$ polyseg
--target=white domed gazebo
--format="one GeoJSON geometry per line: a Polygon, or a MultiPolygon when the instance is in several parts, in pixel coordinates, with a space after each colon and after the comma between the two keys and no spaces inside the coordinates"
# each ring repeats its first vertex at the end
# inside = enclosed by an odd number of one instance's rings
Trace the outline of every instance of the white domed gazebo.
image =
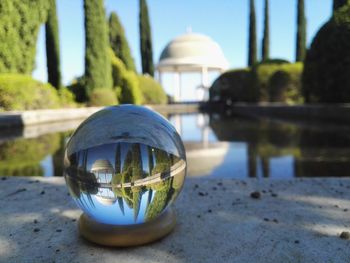
{"type": "Polygon", "coordinates": [[[194,33],[190,32],[177,37],[173,40],[169,42],[162,52],[157,67],[159,81],[162,85],[162,74],[166,72],[169,73],[174,73],[174,101],[181,101],[181,73],[186,72],[201,73],[201,83],[200,87],[207,93],[209,88],[208,77],[208,71],[215,71],[222,72],[228,68],[228,63],[219,45],[209,37],[202,34],[194,33]]]}

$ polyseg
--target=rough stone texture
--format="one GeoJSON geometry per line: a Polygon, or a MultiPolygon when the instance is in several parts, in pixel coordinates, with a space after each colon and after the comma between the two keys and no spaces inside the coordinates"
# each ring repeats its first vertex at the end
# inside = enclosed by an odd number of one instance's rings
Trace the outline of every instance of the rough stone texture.
{"type": "Polygon", "coordinates": [[[99,247],[78,237],[77,220],[81,212],[75,205],[69,196],[63,178],[12,178],[0,179],[0,262],[189,262],[350,262],[350,241],[339,238],[342,231],[350,231],[350,179],[297,179],[289,181],[284,180],[250,179],[244,181],[232,180],[188,178],[185,187],[176,204],[178,223],[173,233],[163,240],[143,247],[124,249],[99,247]],[[251,198],[250,194],[258,190],[261,194],[260,200],[251,198]]]}

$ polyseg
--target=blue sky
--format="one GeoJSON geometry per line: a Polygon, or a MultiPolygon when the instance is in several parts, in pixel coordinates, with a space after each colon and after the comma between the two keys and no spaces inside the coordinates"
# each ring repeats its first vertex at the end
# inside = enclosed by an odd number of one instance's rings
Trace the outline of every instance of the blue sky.
{"type": "MultiPolygon", "coordinates": [[[[248,0],[179,0],[175,1],[167,0],[148,0],[152,31],[154,58],[154,63],[158,61],[161,52],[167,43],[176,36],[185,33],[187,28],[191,27],[193,32],[206,34],[219,43],[232,68],[245,67],[247,59],[248,21],[248,0]]],[[[64,84],[69,84],[74,78],[84,74],[84,49],[83,0],[56,0],[58,9],[62,71],[64,84]]],[[[270,53],[272,58],[283,58],[294,61],[295,48],[296,16],[296,0],[270,0],[270,53]]],[[[107,14],[113,11],[117,12],[123,24],[138,70],[140,71],[140,59],[138,29],[138,0],[104,0],[107,14]]],[[[307,38],[309,44],[317,31],[331,16],[332,0],[305,0],[307,21],[307,38]]],[[[47,81],[44,32],[42,27],[37,46],[36,69],[33,74],[34,77],[43,81],[47,81]]],[[[260,51],[263,27],[263,0],[256,0],[258,42],[260,51]]],[[[188,83],[189,79],[185,76],[183,81],[188,83]]],[[[199,76],[190,79],[199,80],[199,76]]]]}

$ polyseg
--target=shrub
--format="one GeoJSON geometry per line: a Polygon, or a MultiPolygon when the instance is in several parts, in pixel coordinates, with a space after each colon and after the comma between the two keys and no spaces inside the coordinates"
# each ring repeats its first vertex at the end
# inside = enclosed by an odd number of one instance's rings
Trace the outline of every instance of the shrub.
{"type": "Polygon", "coordinates": [[[85,77],[83,76],[73,80],[73,81],[69,86],[68,84],[67,89],[74,95],[76,102],[82,103],[88,101],[88,96],[87,91],[85,87],[85,77]]]}
{"type": "Polygon", "coordinates": [[[298,63],[292,64],[278,61],[278,63],[271,63],[271,62],[255,65],[252,70],[248,69],[242,69],[225,72],[216,80],[214,82],[210,90],[210,96],[211,100],[230,100],[233,102],[256,102],[260,101],[281,102],[292,104],[293,103],[299,103],[304,102],[301,93],[301,78],[303,66],[302,63],[298,63]]]}
{"type": "Polygon", "coordinates": [[[284,66],[290,64],[288,63],[283,62],[283,60],[269,60],[269,61],[262,63],[256,64],[252,69],[252,84],[254,88],[253,88],[257,93],[258,101],[267,101],[269,100],[268,93],[268,87],[269,81],[272,76],[276,71],[281,70],[284,66]]]}
{"type": "Polygon", "coordinates": [[[90,97],[89,105],[92,106],[104,106],[117,105],[118,103],[117,97],[115,91],[111,89],[105,88],[98,88],[100,89],[95,89],[91,92],[90,97]]]}
{"type": "Polygon", "coordinates": [[[285,65],[279,70],[275,72],[272,76],[269,81],[268,87],[269,99],[270,102],[282,102],[290,104],[298,103],[302,103],[303,99],[301,91],[301,78],[303,66],[302,63],[297,63],[295,64],[289,64],[285,65]]]}
{"type": "Polygon", "coordinates": [[[223,73],[220,77],[215,80],[210,90],[210,100],[222,100],[220,99],[230,100],[233,102],[253,102],[257,101],[257,97],[256,92],[252,84],[251,79],[251,73],[250,69],[237,69],[239,70],[234,70],[223,73]]]}
{"type": "Polygon", "coordinates": [[[30,110],[35,109],[54,108],[58,108],[60,105],[60,99],[56,90],[49,84],[44,84],[40,82],[33,79],[30,76],[17,74],[0,74],[0,109],[8,111],[9,110],[30,110]]]}
{"type": "Polygon", "coordinates": [[[307,54],[305,62],[305,69],[303,75],[303,93],[307,102],[322,103],[333,103],[350,102],[350,40],[350,5],[348,4],[336,10],[333,16],[318,32],[315,37],[307,54]]]}
{"type": "Polygon", "coordinates": [[[136,74],[131,71],[126,71],[124,75],[122,77],[122,83],[120,87],[117,87],[117,91],[119,95],[118,99],[119,99],[120,103],[127,104],[142,104],[143,102],[142,94],[139,88],[139,84],[138,79],[136,74]]]}
{"type": "Polygon", "coordinates": [[[120,59],[116,57],[112,51],[110,51],[112,64],[112,72],[113,86],[116,92],[116,94],[120,103],[124,103],[139,104],[143,103],[143,99],[142,94],[139,87],[139,83],[137,75],[132,71],[128,71],[123,63],[120,59]]]}
{"type": "Polygon", "coordinates": [[[75,102],[75,97],[73,93],[71,91],[64,87],[61,87],[58,91],[58,95],[60,99],[60,106],[66,108],[75,107],[77,106],[75,102]]]}
{"type": "Polygon", "coordinates": [[[148,104],[163,104],[167,103],[167,98],[166,94],[160,84],[151,77],[152,76],[146,75],[139,75],[138,77],[139,87],[142,93],[143,97],[143,103],[148,104]]]}

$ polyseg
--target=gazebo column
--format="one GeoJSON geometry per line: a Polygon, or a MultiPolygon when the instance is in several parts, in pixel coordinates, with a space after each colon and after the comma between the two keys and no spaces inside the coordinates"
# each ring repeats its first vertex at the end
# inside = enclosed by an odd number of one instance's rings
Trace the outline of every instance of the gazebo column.
{"type": "Polygon", "coordinates": [[[208,72],[208,68],[206,67],[202,67],[201,72],[201,85],[203,89],[204,93],[203,100],[208,100],[209,96],[208,91],[209,91],[209,87],[208,72]]]}
{"type": "Polygon", "coordinates": [[[162,79],[162,71],[158,70],[158,82],[159,82],[161,86],[163,86],[162,79]]]}
{"type": "Polygon", "coordinates": [[[177,102],[181,100],[181,76],[180,72],[176,70],[174,73],[174,101],[177,102]]]}

